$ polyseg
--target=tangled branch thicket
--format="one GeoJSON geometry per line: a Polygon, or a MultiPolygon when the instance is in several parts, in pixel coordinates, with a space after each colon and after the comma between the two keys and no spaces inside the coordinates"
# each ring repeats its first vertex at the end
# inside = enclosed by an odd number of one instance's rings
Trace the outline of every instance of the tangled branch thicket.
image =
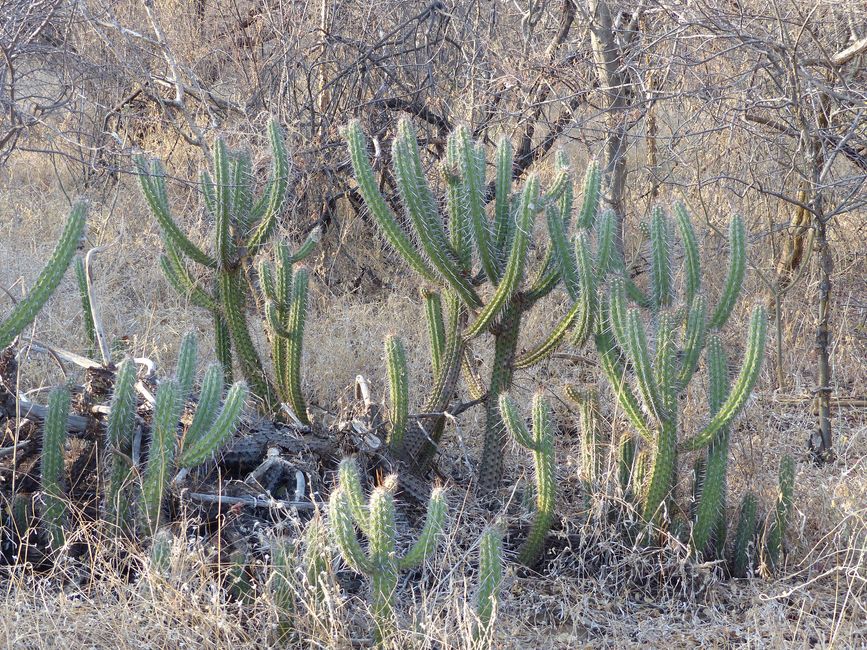
{"type": "Polygon", "coordinates": [[[704,645],[855,647],[867,643],[867,284],[862,242],[867,205],[867,13],[855,0],[635,3],[607,0],[417,1],[0,0],[0,331],[0,552],[7,597],[0,616],[7,646],[49,647],[59,638],[92,647],[233,646],[446,648],[704,645]]]}

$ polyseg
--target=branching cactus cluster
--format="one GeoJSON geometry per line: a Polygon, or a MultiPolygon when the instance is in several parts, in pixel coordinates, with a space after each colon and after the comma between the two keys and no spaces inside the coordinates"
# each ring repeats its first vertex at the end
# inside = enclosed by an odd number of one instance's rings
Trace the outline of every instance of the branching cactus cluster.
{"type": "Polygon", "coordinates": [[[272,155],[272,166],[264,192],[259,198],[254,198],[254,182],[250,156],[245,150],[231,151],[221,138],[214,145],[213,178],[207,170],[202,172],[200,186],[208,213],[215,223],[213,252],[207,252],[191,241],[172,216],[165,181],[165,172],[159,160],[148,161],[140,155],[136,160],[142,191],[162,231],[165,253],[160,260],[163,271],[176,290],[193,304],[210,312],[214,320],[217,355],[223,367],[226,380],[232,381],[233,353],[251,390],[267,412],[276,412],[281,401],[290,403],[301,421],[306,421],[298,383],[303,320],[306,309],[306,272],[297,271],[292,278],[292,266],[312,251],[319,232],[315,230],[294,255],[283,246],[279,246],[275,277],[262,279],[263,291],[270,307],[268,321],[272,329],[278,393],[265,371],[249,330],[247,307],[250,302],[250,261],[265,247],[275,232],[278,217],[284,205],[289,179],[289,160],[282,131],[274,121],[268,126],[272,155]],[[187,260],[205,269],[207,278],[205,286],[187,265],[187,260]]]}
{"type": "MultiPolygon", "coordinates": [[[[141,490],[141,512],[144,528],[149,535],[155,534],[163,518],[165,493],[171,474],[181,468],[194,468],[207,460],[226,443],[237,428],[248,391],[245,382],[235,382],[224,395],[223,369],[220,364],[212,364],[205,372],[196,409],[191,422],[182,435],[178,435],[181,413],[193,387],[197,358],[197,342],[194,334],[187,334],[182,341],[175,376],[162,382],[156,392],[147,464],[144,469],[141,490]]],[[[128,513],[133,461],[130,455],[136,422],[136,402],[134,394],[135,370],[129,359],[119,365],[107,430],[107,446],[109,450],[111,467],[104,512],[107,519],[122,528],[130,528],[128,513]]]]}
{"type": "MultiPolygon", "coordinates": [[[[592,313],[587,307],[592,272],[586,255],[580,258],[581,269],[563,277],[557,262],[562,249],[567,249],[573,209],[572,179],[565,158],[559,155],[556,173],[547,193],[543,193],[538,175],[529,176],[519,191],[513,191],[513,153],[508,139],[501,140],[496,153],[492,211],[486,210],[486,153],[483,144],[474,142],[468,129],[462,126],[449,136],[442,171],[445,183],[445,206],[442,214],[424,171],[415,132],[409,120],[400,121],[392,148],[392,170],[409,225],[405,228],[381,193],[368,157],[367,145],[360,124],[353,121],[345,131],[358,188],[385,239],[432,290],[424,291],[435,376],[434,391],[427,405],[441,409],[450,401],[462,368],[471,397],[487,394],[484,439],[478,474],[479,493],[487,498],[497,492],[502,477],[505,431],[497,397],[510,389],[515,370],[533,365],[552,353],[570,330],[579,341],[589,333],[592,313]],[[516,353],[522,317],[556,287],[562,278],[573,294],[583,296],[544,341],[519,358],[516,353]],[[494,359],[486,387],[468,360],[470,343],[485,332],[494,335],[494,359]],[[528,269],[535,222],[538,214],[545,214],[552,240],[539,267],[531,274],[528,269]],[[444,322],[441,295],[449,308],[444,322]],[[487,293],[479,288],[484,282],[492,287],[487,293]]],[[[594,225],[599,195],[599,169],[593,164],[586,175],[583,206],[576,225],[583,232],[594,225]]],[[[430,458],[427,437],[404,437],[402,450],[409,459],[430,458]]],[[[429,438],[436,444],[442,429],[442,422],[429,438]]]]}
{"type": "Polygon", "coordinates": [[[430,495],[424,526],[415,543],[402,555],[398,550],[394,498],[397,482],[393,475],[386,478],[382,484],[374,489],[369,500],[365,499],[357,465],[353,459],[344,459],[340,465],[337,485],[330,495],[328,523],[333,539],[343,558],[354,570],[369,577],[372,590],[372,611],[377,642],[382,643],[390,637],[395,627],[394,598],[399,572],[419,566],[433,553],[444,525],[447,506],[443,489],[435,488],[430,495]],[[368,540],[366,553],[357,537],[356,526],[368,540]]]}

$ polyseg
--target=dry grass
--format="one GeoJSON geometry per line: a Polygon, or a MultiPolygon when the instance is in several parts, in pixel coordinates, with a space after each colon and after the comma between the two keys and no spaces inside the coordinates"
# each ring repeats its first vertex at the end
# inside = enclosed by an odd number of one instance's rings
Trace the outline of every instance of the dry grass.
{"type": "MultiPolygon", "coordinates": [[[[748,486],[765,504],[773,501],[778,459],[789,452],[799,461],[785,572],[773,580],[723,581],[712,566],[692,566],[676,543],[650,556],[618,542],[599,521],[585,521],[564,503],[562,529],[554,535],[555,556],[544,576],[508,572],[495,633],[495,648],[648,647],[865,647],[867,638],[867,408],[844,408],[835,415],[838,462],[820,469],[806,461],[806,440],[815,423],[808,403],[791,403],[786,396],[807,394],[814,381],[811,363],[814,281],[810,272],[784,304],[785,388],[775,386],[771,352],[753,402],[735,430],[730,475],[731,505],[748,486]]],[[[124,580],[113,567],[113,544],[95,540],[90,572],[65,559],[52,575],[38,576],[11,568],[2,582],[6,597],[0,607],[0,641],[13,648],[259,648],[273,640],[275,609],[266,594],[244,608],[226,597],[207,549],[175,547],[171,581],[145,571],[139,580],[124,580]]],[[[407,274],[385,262],[365,262],[386,285],[384,289],[362,280],[356,293],[345,293],[345,278],[356,276],[367,234],[355,221],[323,241],[323,251],[312,263],[318,279],[306,346],[305,384],[312,404],[329,411],[344,397],[358,372],[368,376],[377,395],[383,394],[382,342],[388,332],[398,332],[407,342],[414,404],[420,404],[429,374],[420,300],[407,274]],[[335,280],[331,289],[321,279],[335,280]]],[[[157,268],[158,235],[137,193],[124,186],[92,207],[88,245],[111,244],[98,263],[96,284],[107,332],[128,338],[131,351],[153,357],[161,367],[171,367],[180,335],[190,327],[200,331],[208,348],[209,319],[174,295],[157,268]]],[[[432,563],[400,583],[399,612],[403,629],[395,648],[468,648],[473,619],[471,608],[478,534],[491,516],[463,499],[463,490],[454,489],[451,540],[432,563]]],[[[0,242],[0,285],[30,284],[49,249],[64,209],[54,181],[18,164],[0,200],[0,242]]],[[[863,282],[867,264],[841,221],[832,232],[836,257],[834,328],[835,395],[842,397],[867,395],[867,294],[863,282]]],[[[324,604],[298,613],[303,635],[286,647],[351,647],[368,636],[363,602],[351,589],[334,590],[324,604]]],[[[85,348],[75,289],[69,276],[36,323],[35,338],[78,352],[85,348]]],[[[443,452],[443,463],[459,482],[470,478],[480,414],[470,411],[443,452]]],[[[557,392],[565,380],[586,381],[593,377],[581,366],[559,359],[519,376],[517,392],[527,396],[541,384],[557,392]]],[[[573,491],[578,455],[577,438],[564,435],[557,442],[562,493],[573,491]]],[[[23,367],[29,387],[61,381],[55,365],[34,356],[23,367]]],[[[514,449],[507,476],[518,500],[531,467],[527,458],[514,449]]],[[[529,318],[525,336],[534,340],[554,318],[556,303],[529,318]]],[[[733,357],[738,358],[746,305],[729,330],[733,357]]],[[[567,425],[574,418],[566,402],[556,402],[560,419],[567,425]]],[[[708,241],[705,253],[723,263],[725,252],[708,241]]],[[[769,265],[758,245],[753,258],[762,269],[769,265]]],[[[757,295],[761,288],[753,272],[748,295],[757,295]]],[[[620,415],[607,413],[613,427],[624,426],[620,415]]]]}

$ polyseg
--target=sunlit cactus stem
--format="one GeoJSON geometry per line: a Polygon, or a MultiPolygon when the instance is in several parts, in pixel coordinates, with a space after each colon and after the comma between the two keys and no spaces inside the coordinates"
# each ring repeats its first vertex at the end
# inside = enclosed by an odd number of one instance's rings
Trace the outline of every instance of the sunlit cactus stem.
{"type": "Polygon", "coordinates": [[[84,235],[86,220],[86,206],[82,203],[77,203],[73,207],[56,246],[50,258],[26,296],[17,302],[5,320],[0,320],[0,350],[7,347],[35,318],[60,283],[84,235]]]}
{"type": "Polygon", "coordinates": [[[42,516],[46,527],[51,552],[57,552],[65,543],[64,524],[67,510],[64,491],[62,486],[64,471],[65,444],[67,433],[67,422],[69,414],[70,398],[68,391],[63,388],[55,388],[49,395],[48,412],[43,425],[41,465],[41,483],[44,505],[42,516]]]}
{"type": "Polygon", "coordinates": [[[553,520],[556,495],[556,487],[553,429],[550,419],[550,408],[541,393],[537,393],[533,399],[532,419],[533,421],[532,434],[527,428],[519,413],[514,401],[506,394],[500,395],[499,404],[504,422],[509,432],[519,444],[533,452],[535,469],[536,510],[533,524],[526,540],[519,551],[519,561],[529,567],[533,567],[539,559],[544,548],[544,541],[553,520]]]}
{"type": "Polygon", "coordinates": [[[389,393],[389,417],[391,428],[388,443],[395,450],[400,449],[407,426],[408,414],[408,382],[406,356],[403,345],[400,339],[391,335],[386,338],[385,348],[389,393]]]}

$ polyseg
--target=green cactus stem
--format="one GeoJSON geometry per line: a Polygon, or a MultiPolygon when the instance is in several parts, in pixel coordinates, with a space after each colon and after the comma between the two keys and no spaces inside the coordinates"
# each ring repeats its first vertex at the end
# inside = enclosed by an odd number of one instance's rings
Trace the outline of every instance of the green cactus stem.
{"type": "Polygon", "coordinates": [[[78,202],[73,207],[59,240],[48,262],[42,270],[25,298],[18,301],[5,320],[0,321],[0,349],[7,347],[34,319],[56,289],[70,264],[85,231],[86,217],[86,205],[78,202]]]}
{"type": "Polygon", "coordinates": [[[775,508],[774,517],[765,536],[764,555],[766,564],[771,573],[779,568],[787,524],[792,510],[795,472],[795,464],[792,456],[784,456],[780,463],[779,474],[779,491],[775,508]]]}
{"type": "Polygon", "coordinates": [[[42,516],[46,529],[51,552],[56,552],[65,544],[64,525],[66,514],[66,503],[63,487],[65,444],[67,433],[67,422],[69,414],[70,398],[68,391],[63,388],[56,388],[49,394],[48,411],[43,426],[41,465],[41,483],[44,505],[42,516]]]}
{"type": "Polygon", "coordinates": [[[136,419],[136,400],[134,386],[136,378],[135,366],[132,360],[126,358],[117,367],[106,434],[107,447],[109,451],[110,475],[104,506],[104,519],[126,532],[132,532],[128,518],[129,502],[127,490],[133,475],[132,452],[136,419]]]}
{"type": "Polygon", "coordinates": [[[755,536],[756,532],[756,514],[757,502],[754,494],[746,493],[742,500],[736,532],[732,561],[732,574],[738,578],[744,578],[748,576],[753,564],[755,536]]]}
{"type": "Polygon", "coordinates": [[[496,526],[492,526],[485,529],[480,539],[479,546],[479,576],[476,597],[476,612],[478,623],[474,630],[474,639],[479,649],[490,647],[493,628],[496,618],[504,571],[503,546],[502,534],[496,526]]]}
{"type": "Polygon", "coordinates": [[[388,443],[393,449],[400,449],[407,426],[408,416],[408,376],[405,351],[401,340],[395,336],[389,335],[386,339],[385,348],[389,393],[389,419],[391,426],[388,443]]]}
{"type": "Polygon", "coordinates": [[[550,419],[550,408],[541,393],[537,393],[533,400],[533,429],[531,434],[523,421],[513,400],[506,394],[500,394],[499,404],[503,420],[509,432],[520,445],[533,452],[534,458],[536,486],[536,508],[534,520],[530,533],[519,551],[518,559],[523,564],[532,568],[538,562],[544,547],[544,541],[553,520],[556,497],[556,486],[553,438],[553,429],[550,419]]]}

